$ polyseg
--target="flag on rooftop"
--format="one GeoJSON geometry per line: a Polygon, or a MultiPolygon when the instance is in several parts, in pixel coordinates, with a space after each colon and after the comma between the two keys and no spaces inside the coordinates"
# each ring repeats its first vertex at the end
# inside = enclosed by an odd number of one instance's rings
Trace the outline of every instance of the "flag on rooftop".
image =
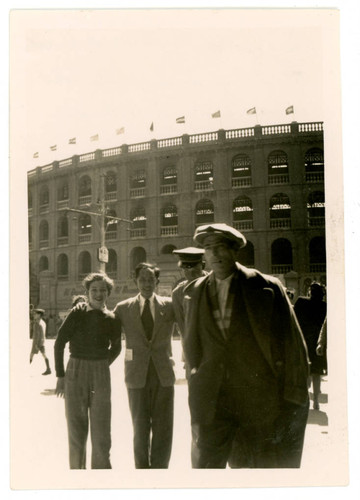
{"type": "Polygon", "coordinates": [[[116,129],[116,134],[119,135],[124,133],[125,132],[125,128],[124,127],[120,127],[122,128],[116,129]]]}
{"type": "Polygon", "coordinates": [[[39,154],[40,153],[36,152],[33,154],[33,158],[39,158],[39,154]]]}
{"type": "Polygon", "coordinates": [[[245,112],[248,114],[256,114],[256,107],[254,107],[249,109],[245,112]]]}
{"type": "Polygon", "coordinates": [[[181,117],[176,118],[176,123],[179,124],[185,123],[185,116],[181,116],[181,117]]]}
{"type": "Polygon", "coordinates": [[[285,111],[286,113],[286,115],[294,113],[294,107],[292,104],[291,106],[287,107],[285,111]]]}
{"type": "Polygon", "coordinates": [[[76,144],[76,137],[72,138],[69,139],[69,144],[76,144]]]}
{"type": "Polygon", "coordinates": [[[90,141],[95,141],[99,140],[99,135],[97,134],[95,135],[94,135],[90,137],[90,141]]]}
{"type": "Polygon", "coordinates": [[[219,118],[221,117],[221,113],[219,109],[218,111],[217,111],[211,115],[213,119],[214,118],[219,118]]]}
{"type": "Polygon", "coordinates": [[[150,131],[154,131],[154,123],[152,122],[150,126],[150,131]]]}
{"type": "Polygon", "coordinates": [[[50,150],[52,151],[56,151],[57,149],[57,145],[52,145],[54,146],[50,146],[50,150]]]}

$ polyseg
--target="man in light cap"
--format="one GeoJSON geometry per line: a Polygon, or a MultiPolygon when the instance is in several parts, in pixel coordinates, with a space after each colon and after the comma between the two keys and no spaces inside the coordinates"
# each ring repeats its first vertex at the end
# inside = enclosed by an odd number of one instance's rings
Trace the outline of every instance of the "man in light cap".
{"type": "Polygon", "coordinates": [[[209,275],[189,283],[184,290],[184,302],[185,320],[183,345],[186,362],[191,372],[189,383],[189,403],[192,425],[197,427],[197,459],[191,464],[195,468],[225,468],[228,464],[233,467],[272,468],[300,468],[309,404],[307,380],[309,372],[309,363],[305,342],[284,288],[278,280],[252,269],[248,269],[238,263],[238,250],[246,244],[246,239],[240,232],[225,224],[211,224],[197,227],[193,240],[204,248],[206,264],[213,270],[209,275]],[[237,451],[239,456],[237,460],[232,449],[235,442],[241,443],[237,451]]]}

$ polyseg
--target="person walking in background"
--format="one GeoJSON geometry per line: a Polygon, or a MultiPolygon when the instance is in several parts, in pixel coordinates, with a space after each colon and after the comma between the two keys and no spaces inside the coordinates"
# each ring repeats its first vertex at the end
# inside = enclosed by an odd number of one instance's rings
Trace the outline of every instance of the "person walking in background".
{"type": "Polygon", "coordinates": [[[219,223],[200,226],[195,230],[194,241],[205,249],[205,259],[212,273],[188,284],[184,291],[184,303],[185,321],[183,342],[185,358],[191,372],[189,382],[189,403],[192,425],[197,425],[197,456],[193,468],[225,468],[233,452],[232,447],[235,438],[241,445],[241,453],[247,455],[237,464],[232,459],[232,467],[242,467],[245,462],[247,467],[264,468],[300,468],[309,404],[307,380],[309,372],[306,345],[291,305],[279,280],[238,264],[238,250],[246,244],[246,239],[240,232],[225,224],[219,223]]]}
{"type": "Polygon", "coordinates": [[[79,304],[77,309],[71,311],[60,328],[54,347],[57,381],[56,392],[57,396],[65,397],[65,408],[68,428],[70,469],[86,469],[86,448],[88,432],[90,423],[92,450],[91,469],[110,469],[111,427],[111,384],[109,367],[121,352],[121,334],[120,325],[114,314],[107,309],[106,304],[107,299],[113,287],[113,281],[104,273],[91,273],[85,279],[83,283],[87,293],[88,303],[79,304]],[[64,367],[64,347],[69,342],[70,357],[65,374],[64,367]]]}
{"type": "Polygon", "coordinates": [[[136,469],[161,468],[168,468],[172,449],[175,377],[172,356],[171,337],[175,319],[171,299],[154,293],[159,281],[160,270],[156,266],[149,263],[139,263],[135,270],[135,282],[139,291],[138,295],[118,303],[114,310],[116,317],[120,320],[126,339],[125,364],[125,381],[127,388],[134,433],[133,442],[135,465],[136,469]]]}
{"type": "Polygon", "coordinates": [[[322,327],[320,333],[318,340],[316,349],[316,353],[318,356],[322,356],[326,355],[327,345],[327,318],[326,316],[322,327]]]}
{"type": "Polygon", "coordinates": [[[46,366],[46,370],[41,375],[47,375],[51,374],[50,363],[45,351],[46,325],[46,324],[43,318],[45,313],[44,309],[33,309],[33,326],[32,330],[33,334],[32,345],[30,356],[30,365],[33,360],[33,356],[39,352],[41,353],[45,361],[46,366]]]}
{"type": "Polygon", "coordinates": [[[314,410],[319,410],[319,395],[321,392],[321,376],[327,374],[327,361],[326,356],[318,356],[316,350],[318,343],[319,334],[325,319],[327,306],[325,301],[323,300],[325,292],[324,288],[320,283],[312,282],[310,286],[309,297],[298,297],[294,305],[294,309],[305,339],[311,364],[310,369],[313,392],[313,406],[314,410]]]}

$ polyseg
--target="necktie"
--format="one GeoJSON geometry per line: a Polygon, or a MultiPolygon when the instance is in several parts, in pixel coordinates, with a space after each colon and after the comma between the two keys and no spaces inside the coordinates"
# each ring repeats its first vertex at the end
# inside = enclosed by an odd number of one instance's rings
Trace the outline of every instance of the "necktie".
{"type": "Polygon", "coordinates": [[[146,299],[141,318],[144,329],[148,340],[151,340],[153,331],[154,323],[150,308],[150,303],[149,299],[146,299]]]}

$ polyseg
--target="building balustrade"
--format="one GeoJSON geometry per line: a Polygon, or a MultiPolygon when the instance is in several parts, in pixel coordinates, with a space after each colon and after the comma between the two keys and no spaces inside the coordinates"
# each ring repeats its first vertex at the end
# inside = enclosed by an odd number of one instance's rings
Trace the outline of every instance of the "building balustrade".
{"type": "Polygon", "coordinates": [[[68,245],[69,241],[69,237],[67,236],[57,237],[57,242],[58,246],[68,245]]]}
{"type": "Polygon", "coordinates": [[[161,236],[174,236],[178,234],[178,227],[177,225],[175,226],[161,226],[160,231],[161,236]]]}
{"type": "Polygon", "coordinates": [[[289,272],[293,269],[293,266],[290,264],[284,264],[280,265],[272,265],[272,274],[285,274],[289,272]]]}
{"type": "Polygon", "coordinates": [[[238,230],[241,231],[248,230],[252,230],[253,228],[253,220],[248,220],[246,221],[233,221],[233,227],[238,230]]]}
{"type": "Polygon", "coordinates": [[[80,234],[78,238],[79,243],[82,243],[91,242],[92,237],[91,233],[87,233],[89,234],[80,234]]]}
{"type": "Polygon", "coordinates": [[[66,199],[62,200],[58,200],[57,203],[57,208],[59,209],[68,208],[69,206],[69,199],[66,199]]]}
{"type": "Polygon", "coordinates": [[[145,197],[145,188],[143,187],[141,188],[134,188],[130,189],[130,197],[133,198],[145,197]]]}
{"type": "Polygon", "coordinates": [[[252,184],[252,178],[250,177],[233,177],[232,180],[232,186],[233,188],[251,186],[252,184]]]}
{"type": "Polygon", "coordinates": [[[324,216],[322,217],[308,217],[308,226],[311,227],[324,227],[325,225],[325,218],[324,216]]]}
{"type": "Polygon", "coordinates": [[[291,219],[289,218],[279,218],[275,219],[270,219],[270,228],[273,229],[287,229],[291,228],[291,219]]]}
{"type": "Polygon", "coordinates": [[[206,181],[195,181],[195,191],[205,191],[214,190],[213,182],[208,180],[206,181]]]}
{"type": "Polygon", "coordinates": [[[268,182],[270,185],[287,184],[289,183],[289,175],[287,174],[270,174],[268,177],[268,182]]]}
{"type": "Polygon", "coordinates": [[[310,264],[310,272],[313,273],[326,272],[326,263],[314,263],[310,264]]]}
{"type": "Polygon", "coordinates": [[[116,191],[112,191],[114,192],[109,192],[105,193],[105,200],[108,201],[116,201],[117,197],[117,195],[116,191]]]}
{"type": "Polygon", "coordinates": [[[47,203],[48,204],[41,205],[39,208],[39,213],[42,214],[40,215],[45,214],[49,212],[49,204],[47,203]]]}
{"type": "Polygon", "coordinates": [[[177,193],[177,184],[173,184],[165,185],[165,184],[160,186],[160,194],[173,194],[177,193]]]}
{"type": "Polygon", "coordinates": [[[110,240],[116,240],[117,238],[117,232],[116,230],[114,231],[107,231],[105,234],[105,238],[107,241],[110,240]]]}
{"type": "Polygon", "coordinates": [[[69,277],[68,273],[66,274],[58,274],[57,277],[59,281],[65,281],[69,280],[69,277]]]}
{"type": "Polygon", "coordinates": [[[138,228],[136,229],[130,229],[130,237],[133,238],[145,237],[146,235],[146,228],[138,228]]]}
{"type": "Polygon", "coordinates": [[[81,206],[90,204],[92,200],[92,195],[90,194],[91,195],[79,196],[79,205],[81,206]]]}
{"type": "Polygon", "coordinates": [[[48,239],[44,239],[39,241],[39,248],[42,249],[48,248],[49,244],[49,240],[48,239]]]}
{"type": "Polygon", "coordinates": [[[305,174],[305,182],[309,183],[314,182],[314,183],[321,182],[321,183],[324,182],[324,172],[309,172],[305,174]]]}

